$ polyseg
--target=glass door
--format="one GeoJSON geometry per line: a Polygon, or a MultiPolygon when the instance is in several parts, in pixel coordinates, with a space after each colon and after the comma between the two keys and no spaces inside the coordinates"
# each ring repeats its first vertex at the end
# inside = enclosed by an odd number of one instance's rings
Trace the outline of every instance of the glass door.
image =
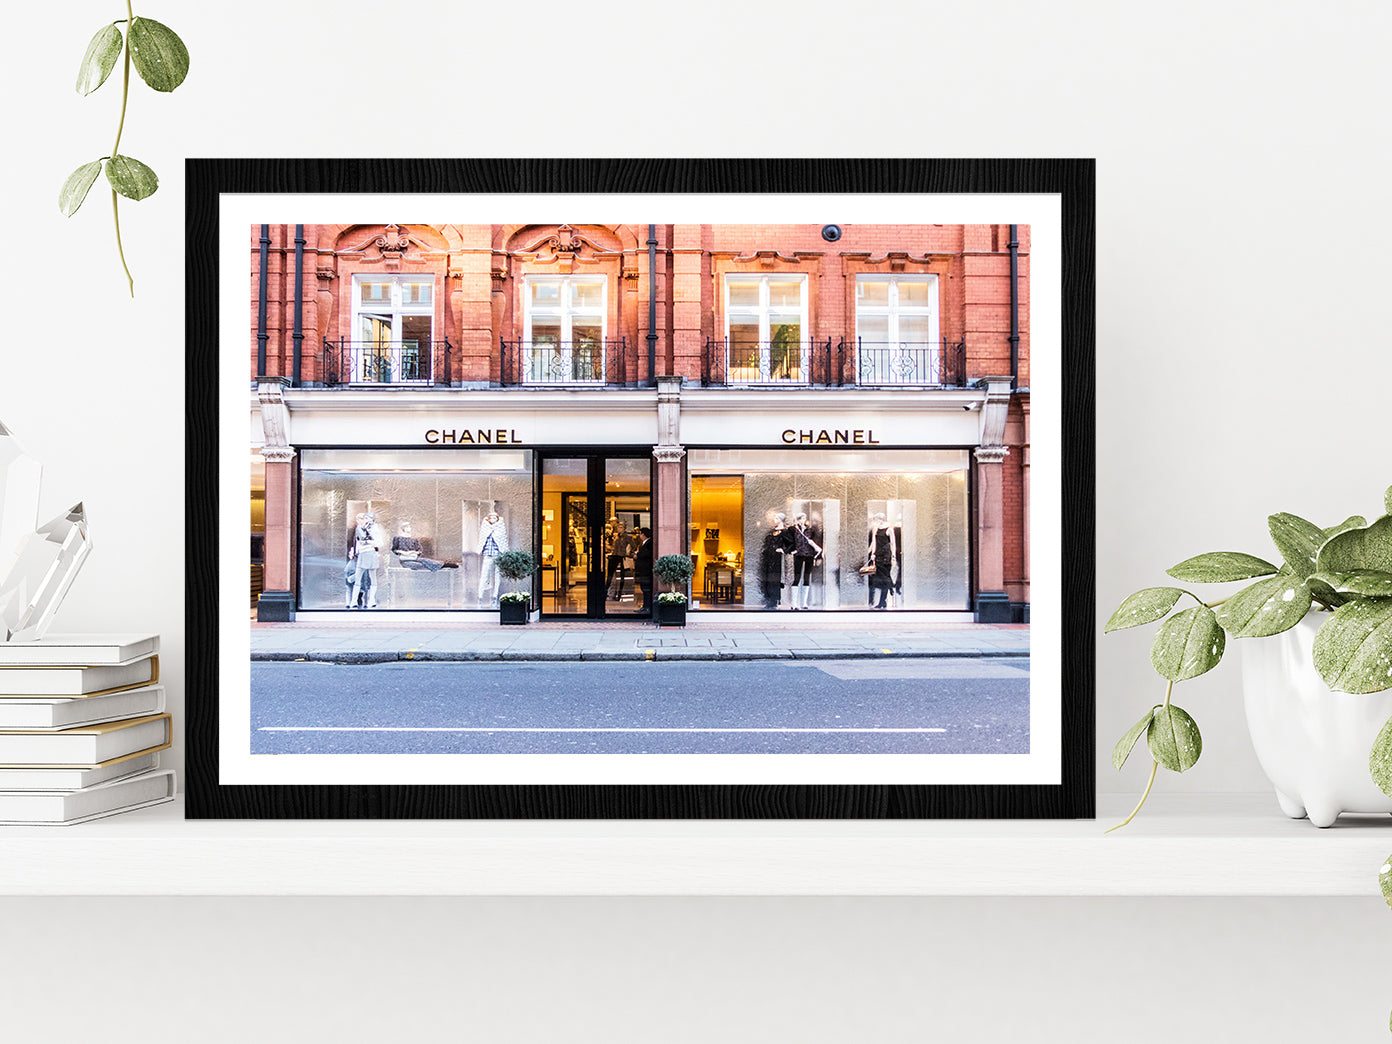
{"type": "Polygon", "coordinates": [[[650,465],[647,459],[611,459],[604,460],[603,513],[602,545],[605,550],[605,581],[604,598],[605,614],[610,616],[649,615],[651,611],[652,585],[652,529],[650,483],[650,465]]]}
{"type": "Polygon", "coordinates": [[[590,574],[594,552],[591,531],[589,505],[589,458],[543,458],[541,465],[540,572],[541,610],[544,615],[589,615],[590,574]]]}
{"type": "Polygon", "coordinates": [[[650,617],[653,593],[652,564],[651,465],[649,457],[607,457],[597,456],[545,457],[541,463],[540,549],[542,614],[594,618],[650,617]]]}

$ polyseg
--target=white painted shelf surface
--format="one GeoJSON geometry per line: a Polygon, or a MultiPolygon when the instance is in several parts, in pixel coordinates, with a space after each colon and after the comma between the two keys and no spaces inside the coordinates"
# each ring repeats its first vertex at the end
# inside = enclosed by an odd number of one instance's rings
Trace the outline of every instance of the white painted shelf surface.
{"type": "Polygon", "coordinates": [[[1392,816],[1347,816],[1325,831],[1282,815],[1269,795],[1154,797],[1134,823],[1109,835],[1103,831],[1126,815],[1134,799],[1103,797],[1097,821],[957,820],[913,821],[184,821],[183,800],[73,827],[0,827],[0,895],[853,895],[1016,896],[1376,896],[1378,869],[1392,850],[1392,816]]]}

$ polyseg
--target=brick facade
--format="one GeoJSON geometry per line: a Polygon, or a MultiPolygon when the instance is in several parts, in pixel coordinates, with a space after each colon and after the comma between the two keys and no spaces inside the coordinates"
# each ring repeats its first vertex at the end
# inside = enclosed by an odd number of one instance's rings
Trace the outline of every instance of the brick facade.
{"type": "MultiPolygon", "coordinates": [[[[656,225],[656,271],[649,269],[649,225],[278,225],[250,227],[250,376],[281,379],[290,388],[309,389],[346,384],[345,361],[362,332],[354,329],[356,278],[420,274],[432,283],[429,350],[412,371],[434,391],[457,390],[463,404],[470,392],[515,387],[519,396],[533,389],[523,377],[527,279],[539,276],[603,276],[603,388],[652,389],[655,376],[678,375],[689,386],[726,387],[733,398],[746,393],[725,371],[725,278],[740,274],[805,277],[806,303],[798,385],[853,399],[858,391],[856,280],[859,275],[936,276],[936,319],[943,360],[939,383],[970,390],[986,378],[1016,378],[1005,423],[999,479],[1002,560],[998,565],[1009,601],[1018,608],[1028,605],[1028,408],[1030,368],[1030,228],[1018,226],[1017,357],[1012,375],[1010,225],[848,225],[830,242],[819,225],[656,225]],[[649,333],[654,333],[655,373],[649,362],[649,333]],[[655,305],[656,328],[649,329],[649,308],[655,305]]],[[[906,386],[897,390],[908,401],[920,391],[906,386]]]]}

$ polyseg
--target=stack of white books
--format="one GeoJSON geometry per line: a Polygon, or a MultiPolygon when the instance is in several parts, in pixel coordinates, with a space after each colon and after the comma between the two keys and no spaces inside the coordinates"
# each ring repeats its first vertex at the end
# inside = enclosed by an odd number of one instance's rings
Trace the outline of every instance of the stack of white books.
{"type": "Polygon", "coordinates": [[[0,824],[72,824],[173,800],[176,789],[174,771],[159,768],[160,752],[172,744],[172,725],[159,675],[158,636],[146,634],[48,635],[35,642],[0,642],[0,824]]]}

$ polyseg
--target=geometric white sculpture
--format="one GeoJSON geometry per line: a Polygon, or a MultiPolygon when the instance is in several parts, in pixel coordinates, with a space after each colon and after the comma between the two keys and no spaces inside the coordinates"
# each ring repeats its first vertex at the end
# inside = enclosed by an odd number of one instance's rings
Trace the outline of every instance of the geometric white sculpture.
{"type": "Polygon", "coordinates": [[[5,569],[22,541],[34,531],[38,521],[39,495],[42,469],[40,464],[25,454],[9,430],[0,422],[0,571],[5,569]]]}
{"type": "Polygon", "coordinates": [[[79,503],[67,512],[34,531],[23,541],[6,574],[0,578],[0,635],[5,641],[26,642],[39,640],[47,630],[78,572],[92,549],[83,505],[79,503]]]}
{"type": "Polygon", "coordinates": [[[82,502],[36,530],[42,466],[24,453],[10,431],[0,422],[0,642],[35,642],[44,635],[92,547],[82,502]]]}

